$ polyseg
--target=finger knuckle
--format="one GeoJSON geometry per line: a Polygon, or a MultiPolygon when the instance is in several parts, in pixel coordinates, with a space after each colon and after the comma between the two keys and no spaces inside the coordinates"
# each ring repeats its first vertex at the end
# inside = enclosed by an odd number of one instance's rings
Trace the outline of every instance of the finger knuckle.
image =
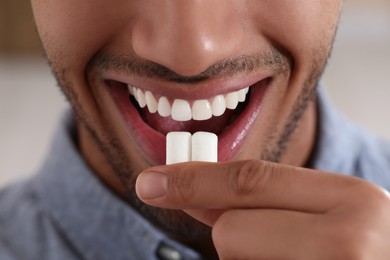
{"type": "Polygon", "coordinates": [[[371,184],[368,184],[366,188],[365,193],[365,197],[369,200],[369,204],[380,210],[383,209],[389,209],[390,205],[390,200],[389,193],[383,189],[371,184]]]}
{"type": "Polygon", "coordinates": [[[390,227],[388,220],[390,200],[385,192],[381,189],[365,181],[356,180],[351,190],[355,196],[349,196],[353,199],[350,204],[343,209],[338,217],[338,223],[334,225],[337,230],[333,230],[333,247],[338,259],[377,259],[372,256],[377,256],[384,252],[383,248],[389,245],[383,246],[383,241],[388,240],[389,235],[387,234],[390,227]]]}
{"type": "Polygon", "coordinates": [[[334,258],[341,259],[372,259],[373,254],[378,248],[377,244],[381,244],[378,240],[378,233],[371,226],[361,222],[357,223],[352,222],[348,221],[349,222],[341,222],[340,224],[331,237],[334,258]]]}
{"type": "Polygon", "coordinates": [[[350,191],[352,196],[348,196],[353,199],[352,205],[357,209],[357,213],[366,214],[368,213],[371,216],[375,216],[379,217],[383,215],[383,213],[390,213],[390,200],[389,193],[383,189],[364,180],[359,179],[353,187],[354,188],[350,191]],[[362,208],[363,201],[365,206],[362,208]]]}
{"type": "Polygon", "coordinates": [[[334,251],[337,257],[335,258],[339,259],[364,260],[372,259],[372,252],[367,246],[366,242],[364,240],[366,239],[359,237],[361,238],[350,238],[341,242],[334,246],[335,250],[334,251]]]}
{"type": "Polygon", "coordinates": [[[269,171],[271,167],[270,164],[255,160],[249,160],[243,164],[243,165],[238,171],[234,171],[230,173],[228,180],[228,184],[235,196],[246,196],[263,191],[268,181],[269,171]]]}

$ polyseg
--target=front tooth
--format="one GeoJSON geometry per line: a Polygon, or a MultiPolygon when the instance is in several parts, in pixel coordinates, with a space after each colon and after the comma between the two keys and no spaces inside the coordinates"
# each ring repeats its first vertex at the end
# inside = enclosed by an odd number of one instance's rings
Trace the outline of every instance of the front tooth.
{"type": "Polygon", "coordinates": [[[137,102],[138,102],[138,89],[134,87],[133,86],[132,92],[134,97],[137,102]]]}
{"type": "Polygon", "coordinates": [[[213,102],[212,103],[212,114],[215,116],[220,116],[225,112],[226,108],[226,103],[225,98],[221,95],[219,95],[215,97],[213,102]]]}
{"type": "Polygon", "coordinates": [[[246,88],[239,90],[238,93],[238,101],[240,102],[244,102],[246,98],[246,88]]]}
{"type": "Polygon", "coordinates": [[[229,93],[228,93],[225,98],[226,100],[226,107],[230,109],[235,109],[237,107],[238,103],[238,95],[237,91],[229,93]]]}
{"type": "Polygon", "coordinates": [[[167,117],[171,115],[171,107],[169,102],[167,98],[162,96],[163,97],[160,97],[157,107],[158,114],[163,117],[167,117]]]}
{"type": "Polygon", "coordinates": [[[136,94],[138,103],[141,108],[144,108],[146,106],[146,102],[144,93],[139,89],[138,88],[136,94]]]}
{"type": "Polygon", "coordinates": [[[145,94],[146,103],[149,111],[151,113],[155,113],[157,110],[157,105],[158,105],[156,100],[153,95],[150,91],[147,91],[145,94]]]}
{"type": "Polygon", "coordinates": [[[210,104],[208,100],[197,100],[193,103],[192,110],[192,118],[195,120],[207,120],[211,118],[212,116],[212,110],[210,104]]]}
{"type": "Polygon", "coordinates": [[[179,99],[175,99],[173,104],[172,106],[172,110],[171,114],[172,118],[173,119],[177,121],[187,121],[191,120],[192,116],[192,113],[191,108],[189,104],[190,103],[185,100],[179,99]]]}

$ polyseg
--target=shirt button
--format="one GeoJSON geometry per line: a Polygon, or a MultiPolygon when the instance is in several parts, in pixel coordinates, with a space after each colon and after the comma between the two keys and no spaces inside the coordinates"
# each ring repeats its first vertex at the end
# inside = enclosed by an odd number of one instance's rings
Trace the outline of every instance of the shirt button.
{"type": "Polygon", "coordinates": [[[158,258],[162,260],[182,260],[182,257],[180,253],[175,249],[164,244],[161,244],[157,250],[157,252],[156,253],[158,258]]]}

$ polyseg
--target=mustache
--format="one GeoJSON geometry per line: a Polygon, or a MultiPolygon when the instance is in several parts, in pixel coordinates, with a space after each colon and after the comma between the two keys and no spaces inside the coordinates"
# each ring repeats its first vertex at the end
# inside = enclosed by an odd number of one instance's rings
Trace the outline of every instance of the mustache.
{"type": "Polygon", "coordinates": [[[209,79],[221,77],[229,77],[241,74],[248,74],[255,71],[268,70],[278,73],[288,74],[293,65],[291,56],[287,52],[274,48],[264,51],[260,51],[250,55],[242,55],[219,61],[197,75],[187,76],[183,76],[164,66],[154,62],[135,57],[124,55],[116,55],[109,53],[97,52],[91,59],[87,66],[87,71],[110,71],[123,73],[140,77],[144,77],[163,80],[168,82],[183,83],[189,84],[196,83],[209,79]]]}

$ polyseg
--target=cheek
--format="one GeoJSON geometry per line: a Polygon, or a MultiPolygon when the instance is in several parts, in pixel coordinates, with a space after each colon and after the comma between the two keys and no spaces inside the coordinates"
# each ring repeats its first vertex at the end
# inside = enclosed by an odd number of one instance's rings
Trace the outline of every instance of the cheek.
{"type": "Polygon", "coordinates": [[[83,69],[91,56],[106,44],[120,29],[127,25],[128,15],[124,11],[123,3],[115,5],[110,1],[102,0],[85,1],[71,0],[64,1],[58,0],[47,1],[45,0],[33,0],[32,3],[33,10],[39,34],[49,59],[54,62],[61,63],[64,69],[75,71],[83,69]]]}
{"type": "Polygon", "coordinates": [[[288,50],[294,58],[294,62],[299,64],[309,62],[313,55],[317,53],[321,49],[330,49],[337,24],[340,10],[340,0],[323,0],[319,1],[305,0],[296,1],[284,0],[277,1],[269,0],[263,0],[261,8],[261,13],[256,15],[257,23],[261,27],[257,28],[265,35],[288,50]]]}
{"type": "Polygon", "coordinates": [[[72,105],[82,118],[91,122],[96,126],[103,125],[99,113],[99,107],[93,95],[91,86],[85,77],[86,73],[86,67],[92,56],[107,44],[122,30],[128,26],[129,12],[124,12],[123,3],[114,6],[111,1],[103,0],[87,0],[83,1],[75,0],[33,0],[32,5],[39,33],[47,55],[57,79],[72,105]]]}

